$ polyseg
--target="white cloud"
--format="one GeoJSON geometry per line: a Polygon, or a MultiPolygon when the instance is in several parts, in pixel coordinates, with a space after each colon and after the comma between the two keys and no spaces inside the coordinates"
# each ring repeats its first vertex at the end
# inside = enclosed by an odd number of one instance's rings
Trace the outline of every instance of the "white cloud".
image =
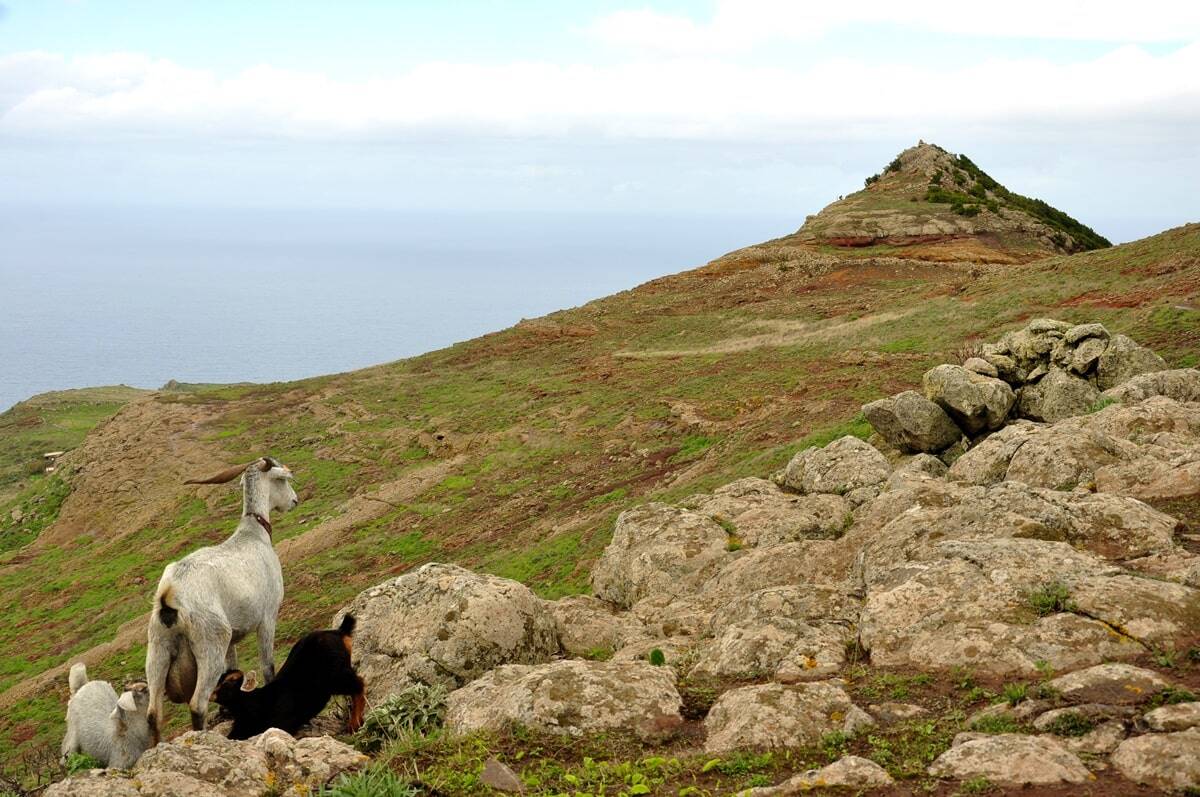
{"type": "Polygon", "coordinates": [[[887,24],[915,30],[949,34],[1133,43],[1190,41],[1200,37],[1200,4],[1175,0],[1144,0],[1135,4],[1124,0],[1011,0],[988,3],[965,3],[960,0],[927,0],[901,3],[894,0],[862,0],[834,3],[787,0],[720,0],[710,20],[701,23],[683,15],[667,14],[645,8],[616,11],[596,20],[589,29],[598,39],[612,44],[677,54],[738,52],[769,41],[793,41],[817,38],[835,29],[865,24],[887,24]]]}
{"type": "Polygon", "coordinates": [[[571,137],[581,135],[691,139],[793,139],[854,136],[856,131],[980,124],[1015,127],[1023,122],[1141,124],[1157,121],[1200,122],[1200,42],[1156,56],[1134,45],[1119,46],[1101,57],[1065,65],[1035,58],[994,59],[956,67],[921,67],[899,63],[869,64],[838,58],[801,69],[755,66],[713,58],[646,59],[608,66],[519,63],[496,65],[430,62],[393,76],[357,81],[336,80],[325,75],[259,66],[228,77],[135,53],[69,58],[39,52],[0,57],[0,135],[79,138],[110,135],[319,137],[340,138],[462,134],[571,137]]]}

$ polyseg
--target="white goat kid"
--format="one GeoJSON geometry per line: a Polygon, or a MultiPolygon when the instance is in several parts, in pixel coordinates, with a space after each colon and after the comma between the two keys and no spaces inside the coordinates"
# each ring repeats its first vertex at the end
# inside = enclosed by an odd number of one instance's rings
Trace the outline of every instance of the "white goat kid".
{"type": "Polygon", "coordinates": [[[148,695],[146,683],[135,683],[119,696],[110,684],[104,681],[88,681],[84,663],[76,663],[70,670],[69,681],[71,694],[67,709],[67,731],[61,747],[63,763],[72,753],[83,753],[97,760],[104,766],[123,769],[130,768],[150,745],[151,734],[147,718],[148,695]]]}
{"type": "Polygon", "coordinates": [[[149,625],[146,670],[149,686],[149,723],[156,744],[159,739],[165,697],[173,702],[190,704],[192,729],[204,730],[208,700],[225,670],[237,668],[236,644],[250,632],[256,633],[261,670],[267,683],[274,677],[273,642],[278,611],[283,597],[283,583],[280,563],[271,541],[270,510],[287,511],[298,504],[290,470],[273,458],[265,457],[245,466],[236,466],[206,479],[190,480],[186,484],[213,484],[230,482],[240,474],[243,488],[243,515],[235,532],[219,545],[202,548],[166,567],[156,591],[149,625]]]}

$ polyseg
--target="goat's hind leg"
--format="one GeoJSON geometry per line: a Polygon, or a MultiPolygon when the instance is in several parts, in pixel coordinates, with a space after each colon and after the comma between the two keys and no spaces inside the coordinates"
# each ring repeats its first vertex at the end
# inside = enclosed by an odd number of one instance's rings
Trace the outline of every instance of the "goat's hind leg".
{"type": "Polygon", "coordinates": [[[225,670],[225,658],[232,641],[232,632],[227,628],[208,628],[199,637],[192,640],[192,650],[196,660],[197,669],[195,690],[189,703],[193,730],[204,730],[206,726],[206,716],[209,699],[225,670]]]}
{"type": "Polygon", "coordinates": [[[163,712],[167,680],[171,662],[173,640],[171,633],[162,628],[156,618],[152,616],[148,633],[148,641],[146,659],[146,671],[149,700],[147,719],[151,735],[152,746],[160,742],[160,728],[163,723],[163,712]]]}
{"type": "Polygon", "coordinates": [[[257,641],[260,664],[263,675],[264,683],[270,683],[275,677],[274,652],[274,642],[275,624],[273,620],[264,620],[257,628],[257,641]]]}

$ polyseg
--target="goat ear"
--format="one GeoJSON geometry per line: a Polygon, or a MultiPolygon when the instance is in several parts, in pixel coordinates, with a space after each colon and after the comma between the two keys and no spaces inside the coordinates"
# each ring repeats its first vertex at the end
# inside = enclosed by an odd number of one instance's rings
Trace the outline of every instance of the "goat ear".
{"type": "Polygon", "coordinates": [[[120,710],[129,711],[136,711],[136,703],[134,695],[131,691],[124,691],[118,699],[117,706],[120,710]]]}
{"type": "Polygon", "coordinates": [[[206,478],[187,480],[183,484],[222,484],[232,481],[243,473],[248,466],[246,464],[242,464],[225,469],[214,475],[206,478]]]}
{"type": "Polygon", "coordinates": [[[257,682],[257,677],[256,672],[252,670],[246,673],[241,687],[241,691],[249,692],[255,689],[257,682]]]}

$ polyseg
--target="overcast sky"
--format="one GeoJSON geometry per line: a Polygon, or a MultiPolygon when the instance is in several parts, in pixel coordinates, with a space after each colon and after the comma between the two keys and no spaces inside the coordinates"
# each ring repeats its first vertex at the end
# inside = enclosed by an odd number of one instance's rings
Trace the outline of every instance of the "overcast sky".
{"type": "Polygon", "coordinates": [[[1043,198],[1119,241],[1200,219],[1200,2],[909,2],[862,0],[853,3],[737,2],[360,2],[128,0],[0,0],[0,202],[61,206],[77,204],[697,213],[794,215],[797,224],[921,138],[964,153],[1012,189],[1043,198]]]}

